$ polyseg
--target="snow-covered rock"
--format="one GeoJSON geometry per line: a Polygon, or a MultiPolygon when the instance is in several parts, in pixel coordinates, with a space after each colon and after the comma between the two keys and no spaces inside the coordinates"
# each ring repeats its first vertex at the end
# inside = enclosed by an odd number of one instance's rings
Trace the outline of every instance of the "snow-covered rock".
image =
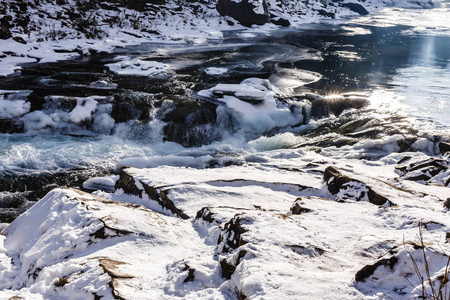
{"type": "MultiPolygon", "coordinates": [[[[447,248],[446,237],[450,228],[447,210],[443,209],[443,202],[448,196],[448,188],[441,185],[425,185],[399,177],[395,168],[404,155],[422,157],[416,153],[394,154],[378,161],[359,160],[331,157],[311,151],[290,149],[258,153],[259,159],[249,156],[246,164],[217,168],[195,168],[148,164],[143,168],[125,167],[131,160],[121,162],[122,170],[114,193],[99,191],[89,194],[74,190],[54,190],[5,229],[0,241],[0,297],[92,299],[96,297],[132,299],[166,298],[177,299],[237,299],[246,297],[252,299],[316,299],[371,299],[375,297],[407,299],[417,294],[421,284],[413,277],[411,260],[400,245],[404,243],[422,269],[421,253],[410,248],[422,223],[433,283],[437,286],[447,262],[446,257],[437,251],[438,247],[447,248]],[[380,206],[364,201],[355,201],[358,191],[373,189],[398,206],[380,206]],[[329,192],[329,185],[344,173],[360,186],[354,192],[329,192]],[[323,173],[330,173],[329,166],[336,166],[342,173],[336,174],[323,180],[323,173]],[[403,275],[409,278],[415,288],[409,286],[403,275]]],[[[115,178],[92,179],[85,187],[111,186],[115,178]]]]}

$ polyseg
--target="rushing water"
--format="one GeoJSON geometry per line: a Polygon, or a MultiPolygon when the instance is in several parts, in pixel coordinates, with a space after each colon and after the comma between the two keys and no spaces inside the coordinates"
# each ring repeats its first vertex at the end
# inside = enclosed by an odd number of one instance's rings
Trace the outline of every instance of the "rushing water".
{"type": "MultiPolygon", "coordinates": [[[[31,65],[24,68],[22,75],[0,79],[0,89],[31,90],[29,98],[32,110],[43,105],[49,109],[60,109],[43,104],[45,95],[86,97],[94,95],[115,97],[114,104],[131,103],[138,113],[121,123],[117,122],[111,134],[105,135],[73,130],[63,126],[58,130],[29,130],[23,134],[0,134],[0,221],[9,221],[51,188],[58,186],[77,186],[90,177],[112,172],[119,160],[130,157],[156,157],[170,155],[197,157],[205,154],[235,157],[245,153],[280,148],[306,145],[322,147],[351,145],[362,139],[373,140],[397,134],[414,135],[425,127],[437,135],[447,136],[450,126],[450,36],[432,28],[419,33],[402,24],[387,26],[372,26],[360,20],[356,23],[338,24],[318,24],[300,28],[279,30],[270,34],[233,32],[227,34],[225,40],[213,42],[207,45],[179,45],[145,44],[118,50],[111,54],[95,54],[87,58],[51,64],[31,65]],[[367,94],[372,103],[369,109],[343,114],[339,118],[323,116],[307,125],[279,129],[268,132],[242,132],[239,123],[230,124],[227,113],[208,102],[192,98],[191,94],[221,83],[238,83],[249,77],[267,78],[282,91],[284,98],[313,92],[324,95],[358,91],[367,94]],[[155,60],[169,64],[174,73],[170,78],[142,78],[112,75],[104,65],[113,62],[118,54],[155,60]],[[114,90],[88,88],[91,83],[107,77],[119,86],[114,90]],[[224,67],[229,71],[222,76],[209,76],[203,71],[210,67],[224,67]],[[366,130],[354,131],[359,126],[367,126],[366,130]]],[[[153,162],[183,165],[184,159],[167,159],[153,162]]]]}

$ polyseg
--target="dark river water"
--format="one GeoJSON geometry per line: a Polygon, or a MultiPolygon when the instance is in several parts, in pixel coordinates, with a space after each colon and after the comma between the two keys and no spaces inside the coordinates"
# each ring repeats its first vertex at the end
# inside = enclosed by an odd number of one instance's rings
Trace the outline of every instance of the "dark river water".
{"type": "Polygon", "coordinates": [[[118,161],[128,157],[156,157],[189,152],[195,157],[194,150],[232,156],[304,143],[321,147],[352,145],[355,135],[360,139],[375,139],[391,134],[418,134],[415,126],[428,129],[436,135],[448,136],[450,108],[450,36],[430,34],[405,34],[409,27],[403,25],[381,27],[349,24],[344,25],[320,24],[300,28],[279,30],[270,34],[233,32],[226,33],[224,41],[213,41],[206,45],[170,44],[145,44],[118,49],[113,53],[93,53],[88,57],[51,64],[36,64],[25,66],[20,76],[0,78],[0,90],[29,90],[30,111],[44,111],[49,115],[73,108],[74,97],[103,96],[111,105],[115,126],[109,134],[99,134],[87,128],[77,131],[65,126],[54,128],[34,128],[21,125],[11,126],[9,121],[2,120],[0,139],[0,222],[9,222],[54,187],[79,186],[88,178],[112,173],[118,161]],[[238,135],[239,122],[219,122],[215,105],[192,96],[219,83],[237,83],[252,77],[267,79],[280,89],[282,97],[290,98],[309,93],[325,95],[353,92],[367,94],[372,103],[371,108],[362,114],[346,114],[338,121],[322,116],[299,128],[284,128],[269,132],[248,132],[238,135]],[[115,75],[104,66],[120,55],[162,62],[170,65],[171,73],[168,77],[153,78],[115,75]],[[353,132],[338,132],[344,137],[338,141],[319,138],[331,132],[334,125],[342,129],[342,122],[367,122],[378,113],[378,107],[391,116],[379,122],[390,123],[389,131],[375,123],[366,135],[353,132]],[[280,139],[303,137],[302,139],[261,148],[250,142],[264,135],[271,136],[284,133],[280,139]],[[118,85],[115,89],[93,89],[91,83],[104,79],[118,85]],[[227,72],[218,76],[209,75],[204,71],[211,67],[226,68],[227,72]],[[405,125],[404,116],[415,117],[414,126],[405,125]],[[63,96],[60,101],[49,100],[49,96],[63,96]]]}

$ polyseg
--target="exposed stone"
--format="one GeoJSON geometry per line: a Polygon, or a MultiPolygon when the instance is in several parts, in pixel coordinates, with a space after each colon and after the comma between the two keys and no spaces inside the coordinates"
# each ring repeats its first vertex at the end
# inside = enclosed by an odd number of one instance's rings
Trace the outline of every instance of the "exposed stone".
{"type": "Polygon", "coordinates": [[[274,18],[273,18],[269,21],[273,24],[278,25],[285,27],[287,27],[291,25],[290,21],[281,17],[276,17],[274,18]]]}
{"type": "Polygon", "coordinates": [[[14,37],[13,36],[13,40],[19,43],[23,44],[27,44],[27,43],[22,37],[18,36],[14,37]]]}
{"type": "Polygon", "coordinates": [[[135,195],[142,197],[142,193],[144,192],[152,199],[158,202],[162,207],[167,209],[179,217],[183,219],[188,219],[189,217],[181,210],[176,207],[172,200],[168,198],[168,190],[159,190],[156,188],[148,185],[139,181],[137,183],[133,176],[127,173],[125,169],[120,170],[119,180],[115,183],[115,189],[123,189],[125,193],[135,195]],[[141,186],[142,188],[138,187],[141,186]]]}
{"type": "Polygon", "coordinates": [[[390,267],[390,269],[393,269],[396,264],[398,263],[398,259],[394,256],[390,257],[392,258],[386,259],[382,259],[378,261],[374,264],[372,265],[368,265],[364,267],[356,273],[355,278],[356,281],[359,282],[364,281],[373,274],[378,267],[383,266],[390,267]]]}
{"type": "Polygon", "coordinates": [[[216,221],[213,216],[214,214],[211,207],[204,207],[199,211],[198,211],[194,220],[195,221],[202,220],[207,222],[212,223],[216,221]]]}
{"type": "Polygon", "coordinates": [[[418,161],[414,161],[408,164],[404,164],[396,167],[396,170],[401,173],[401,177],[404,179],[413,181],[434,182],[439,184],[443,184],[444,186],[448,186],[450,182],[450,178],[445,175],[444,172],[448,172],[450,165],[450,161],[448,161],[448,157],[444,156],[443,158],[430,158],[418,161]],[[444,176],[441,176],[442,173],[444,176]]]}
{"type": "Polygon", "coordinates": [[[444,142],[440,142],[438,146],[440,153],[443,155],[448,152],[450,152],[450,143],[444,142]]]}
{"type": "Polygon", "coordinates": [[[223,16],[229,16],[240,22],[243,26],[262,25],[267,23],[271,20],[267,8],[267,4],[265,0],[243,0],[239,2],[236,2],[232,0],[219,0],[216,6],[217,11],[223,16]]]}
{"type": "Polygon", "coordinates": [[[246,231],[240,224],[241,219],[240,214],[236,214],[230,221],[224,225],[224,228],[221,233],[218,239],[218,245],[223,247],[218,251],[221,253],[227,253],[241,246],[246,244],[247,242],[242,239],[242,234],[246,232],[246,231]]]}
{"type": "Polygon", "coordinates": [[[134,178],[123,169],[120,172],[119,178],[116,182],[115,185],[115,189],[123,189],[124,192],[128,194],[135,195],[139,196],[140,198],[142,195],[142,190],[137,187],[134,178]]]}
{"type": "Polygon", "coordinates": [[[368,105],[369,101],[367,98],[358,96],[351,96],[340,95],[336,96],[320,97],[313,99],[315,100],[310,100],[312,105],[311,112],[311,116],[314,118],[319,118],[328,116],[331,114],[338,116],[345,110],[350,109],[359,109],[364,107],[368,105]]]}
{"type": "Polygon", "coordinates": [[[355,3],[341,3],[340,6],[345,7],[356,13],[360,14],[361,15],[368,15],[369,13],[361,4],[355,3]]]}
{"type": "Polygon", "coordinates": [[[119,103],[115,105],[111,113],[111,116],[115,121],[117,123],[130,121],[129,120],[137,119],[141,114],[141,112],[135,108],[132,104],[128,103],[119,103]]]}
{"type": "Polygon", "coordinates": [[[224,259],[220,260],[220,262],[222,273],[221,271],[222,277],[223,277],[227,279],[231,279],[232,274],[235,272],[237,265],[239,265],[240,262],[242,258],[246,255],[247,251],[243,250],[242,250],[238,253],[236,262],[232,263],[231,263],[226,259],[224,259]]]}
{"type": "Polygon", "coordinates": [[[4,16],[4,17],[0,19],[0,39],[7,39],[11,38],[12,35],[9,29],[10,28],[10,24],[9,24],[12,19],[10,16],[4,16]]]}
{"type": "Polygon", "coordinates": [[[193,281],[195,278],[195,269],[191,268],[190,266],[186,264],[185,269],[184,267],[183,271],[188,271],[188,275],[187,276],[183,281],[183,283],[188,283],[186,282],[193,281]]]}
{"type": "Polygon", "coordinates": [[[16,119],[0,119],[0,133],[11,133],[9,134],[18,133],[23,133],[24,131],[24,124],[22,120],[16,119]]]}
{"type": "Polygon", "coordinates": [[[443,205],[445,209],[446,208],[450,210],[450,198],[447,198],[443,205]]]}
{"type": "Polygon", "coordinates": [[[386,197],[379,194],[370,187],[364,183],[358,180],[349,177],[340,173],[337,168],[330,166],[325,169],[323,176],[324,182],[327,184],[329,192],[334,195],[335,195],[341,192],[345,193],[347,189],[351,188],[359,189],[359,196],[352,195],[351,197],[357,201],[361,200],[367,196],[370,203],[377,205],[383,205],[392,206],[396,205],[386,198],[386,197]]]}
{"type": "Polygon", "coordinates": [[[297,198],[299,199],[296,199],[290,209],[291,213],[295,215],[300,215],[298,214],[306,213],[310,211],[310,209],[302,207],[301,204],[301,198],[297,198]]]}

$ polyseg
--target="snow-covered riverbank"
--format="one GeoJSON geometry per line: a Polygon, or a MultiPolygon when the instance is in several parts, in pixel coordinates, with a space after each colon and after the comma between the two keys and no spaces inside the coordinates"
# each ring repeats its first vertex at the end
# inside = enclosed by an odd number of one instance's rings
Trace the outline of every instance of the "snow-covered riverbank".
{"type": "MultiPolygon", "coordinates": [[[[412,176],[399,175],[416,161],[427,160],[426,155],[415,153],[392,154],[378,161],[357,160],[326,156],[309,151],[292,149],[264,152],[242,158],[242,165],[209,169],[198,169],[163,166],[149,169],[128,168],[122,171],[114,193],[98,192],[88,194],[74,190],[54,190],[11,224],[4,232],[0,249],[0,297],[22,297],[29,299],[67,298],[74,299],[157,299],[402,299],[408,299],[421,295],[421,283],[406,252],[410,251],[423,273],[422,249],[411,245],[416,241],[420,223],[423,228],[431,279],[436,289],[439,285],[446,267],[448,251],[447,234],[450,229],[448,218],[448,188],[438,183],[426,184],[409,180],[412,176]]],[[[439,178],[450,179],[448,152],[439,178]]],[[[429,162],[416,170],[416,175],[435,165],[429,162]]]]}

